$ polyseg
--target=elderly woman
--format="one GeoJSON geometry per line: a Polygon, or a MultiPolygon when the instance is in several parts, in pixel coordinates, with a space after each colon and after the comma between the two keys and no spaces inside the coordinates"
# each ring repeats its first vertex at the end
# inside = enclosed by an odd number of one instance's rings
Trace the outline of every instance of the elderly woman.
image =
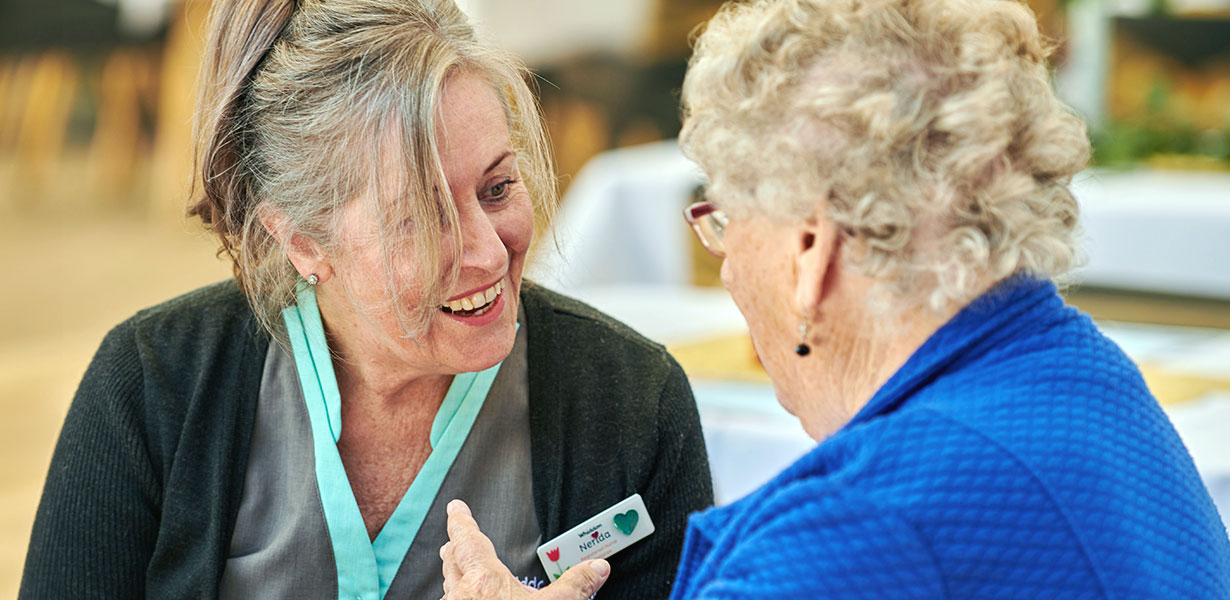
{"type": "MultiPolygon", "coordinates": [[[[1230,598],[1230,548],[1224,528],[1182,444],[1131,362],[1084,315],[1065,305],[1051,281],[1074,263],[1077,205],[1066,184],[1090,154],[1082,125],[1049,90],[1045,48],[1029,10],[1013,0],[757,0],[725,6],[698,40],[683,90],[686,117],[680,144],[710,176],[709,201],[689,208],[688,216],[709,248],[724,259],[722,278],[748,323],[752,339],[781,401],[820,445],[742,501],[692,516],[673,598],[1230,598]]],[[[446,598],[513,597],[526,593],[511,583],[474,525],[496,526],[457,502],[450,506],[450,543],[444,547],[446,598]]],[[[597,561],[547,589],[549,598],[584,598],[620,568],[597,561]]]]}
{"type": "Polygon", "coordinates": [[[522,272],[534,228],[535,210],[552,206],[555,185],[542,124],[520,63],[478,42],[465,17],[449,0],[218,0],[213,9],[198,113],[199,165],[203,194],[191,209],[216,233],[235,266],[236,280],[211,286],[138,314],[108,334],[78,390],[57,447],[35,523],[21,589],[21,598],[436,598],[443,583],[438,549],[446,540],[444,502],[461,496],[487,524],[499,556],[529,586],[546,581],[536,546],[634,493],[640,493],[658,532],[620,557],[612,595],[635,599],[667,596],[682,544],[687,513],[711,504],[711,488],[696,410],[681,370],[663,349],[592,309],[524,282],[522,272]]]}

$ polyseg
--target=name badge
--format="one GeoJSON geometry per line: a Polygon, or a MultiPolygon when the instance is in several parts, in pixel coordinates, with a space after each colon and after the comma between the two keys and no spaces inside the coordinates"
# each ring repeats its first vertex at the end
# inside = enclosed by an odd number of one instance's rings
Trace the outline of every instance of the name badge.
{"type": "Polygon", "coordinates": [[[559,578],[568,568],[589,560],[609,557],[653,533],[655,529],[640,495],[634,494],[628,498],[614,505],[557,537],[538,547],[537,553],[551,582],[559,578]]]}

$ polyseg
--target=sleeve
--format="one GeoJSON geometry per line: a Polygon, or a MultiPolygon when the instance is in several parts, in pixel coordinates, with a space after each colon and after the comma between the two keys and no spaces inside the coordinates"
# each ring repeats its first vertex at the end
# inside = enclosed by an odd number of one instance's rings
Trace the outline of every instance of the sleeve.
{"type": "Polygon", "coordinates": [[[859,497],[828,488],[822,490],[801,486],[778,493],[762,509],[746,515],[748,524],[736,523],[741,530],[731,546],[712,550],[721,558],[711,557],[711,563],[690,586],[695,591],[679,596],[693,599],[722,600],[772,598],[809,600],[845,598],[896,600],[946,599],[944,583],[926,540],[910,524],[890,510],[884,510],[859,497]]]}
{"type": "Polygon", "coordinates": [[[161,490],[145,437],[142,369],[131,320],[109,333],[91,363],[72,402],[55,449],[32,532],[18,598],[28,600],[62,598],[139,598],[145,595],[145,572],[156,541],[161,490]]]}
{"type": "Polygon", "coordinates": [[[655,458],[649,463],[647,482],[638,488],[655,525],[654,533],[626,551],[612,557],[612,577],[597,595],[601,599],[665,599],[669,597],[682,550],[688,515],[713,505],[712,482],[697,408],[687,379],[679,365],[670,359],[671,368],[659,395],[656,425],[657,447],[655,458]]]}

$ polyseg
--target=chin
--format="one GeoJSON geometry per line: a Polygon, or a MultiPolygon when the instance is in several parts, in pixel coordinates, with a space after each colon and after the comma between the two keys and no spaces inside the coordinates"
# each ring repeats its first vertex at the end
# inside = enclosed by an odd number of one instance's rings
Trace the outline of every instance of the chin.
{"type": "MultiPolygon", "coordinates": [[[[516,339],[515,312],[511,312],[506,319],[502,314],[500,319],[481,328],[474,328],[462,325],[461,339],[456,338],[449,344],[457,353],[452,361],[453,368],[459,372],[476,372],[485,370],[505,360],[511,352],[516,339]]],[[[455,330],[456,323],[452,323],[450,329],[455,330]]]]}
{"type": "Polygon", "coordinates": [[[757,349],[757,354],[763,367],[771,382],[775,396],[780,405],[790,414],[797,417],[792,399],[796,395],[782,385],[791,380],[782,373],[786,370],[780,367],[782,362],[778,356],[766,356],[757,349]]]}
{"type": "Polygon", "coordinates": [[[775,395],[779,403],[788,414],[797,417],[797,414],[794,409],[793,404],[789,399],[786,394],[775,386],[775,395]]]}
{"type": "Polygon", "coordinates": [[[505,338],[497,342],[482,344],[483,348],[473,354],[474,360],[471,368],[467,369],[468,372],[472,372],[485,370],[503,361],[509,356],[515,342],[515,330],[510,328],[509,332],[505,338]]]}

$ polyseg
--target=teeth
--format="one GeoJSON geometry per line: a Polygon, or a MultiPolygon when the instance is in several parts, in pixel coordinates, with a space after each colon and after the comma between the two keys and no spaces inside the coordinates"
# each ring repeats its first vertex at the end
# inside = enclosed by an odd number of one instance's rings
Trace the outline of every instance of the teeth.
{"type": "Polygon", "coordinates": [[[484,313],[491,308],[489,305],[503,292],[504,288],[503,279],[487,289],[476,293],[468,297],[458,300],[448,301],[442,304],[442,308],[446,308],[452,312],[481,310],[475,315],[484,313]]]}

